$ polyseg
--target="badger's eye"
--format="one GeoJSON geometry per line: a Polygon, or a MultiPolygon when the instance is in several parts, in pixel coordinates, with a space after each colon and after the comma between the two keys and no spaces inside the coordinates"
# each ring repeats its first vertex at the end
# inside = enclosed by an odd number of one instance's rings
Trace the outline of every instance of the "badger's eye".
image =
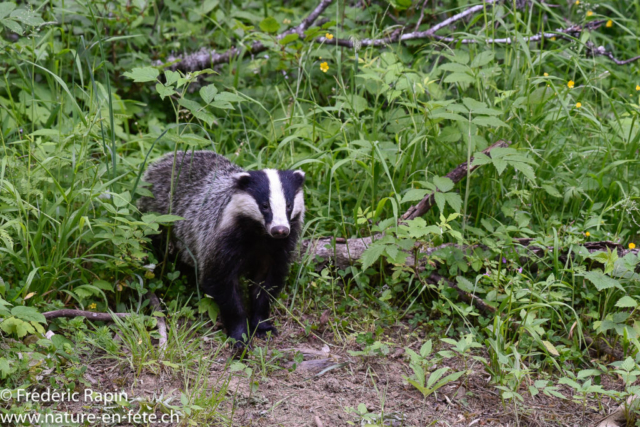
{"type": "Polygon", "coordinates": [[[264,210],[268,210],[269,208],[269,204],[270,203],[266,202],[262,204],[262,209],[264,210]]]}
{"type": "Polygon", "coordinates": [[[287,207],[286,205],[287,210],[291,210],[292,208],[292,207],[291,203],[287,203],[287,207]]]}

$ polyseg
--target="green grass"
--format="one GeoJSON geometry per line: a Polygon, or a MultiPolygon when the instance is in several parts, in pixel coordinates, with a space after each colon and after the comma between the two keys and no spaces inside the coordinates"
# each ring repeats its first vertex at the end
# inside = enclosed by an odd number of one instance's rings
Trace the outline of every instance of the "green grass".
{"type": "MultiPolygon", "coordinates": [[[[295,25],[310,11],[308,2],[276,3],[212,2],[86,2],[58,1],[21,3],[13,13],[6,2],[0,8],[0,70],[0,317],[19,325],[1,327],[0,341],[40,336],[38,319],[10,311],[24,305],[44,311],[65,306],[100,311],[140,311],[141,296],[150,289],[171,302],[194,291],[170,264],[150,273],[148,264],[159,264],[149,247],[149,236],[158,229],[158,217],[139,215],[134,202],[148,191],[140,178],[146,164],[167,151],[211,148],[246,168],[302,168],[307,173],[305,238],[316,236],[357,237],[385,229],[389,239],[370,251],[364,265],[315,272],[313,258],[295,264],[280,307],[313,334],[313,325],[302,320],[302,314],[331,312],[330,327],[338,344],[368,331],[373,342],[398,321],[456,340],[470,333],[489,351],[486,369],[504,399],[517,403],[524,379],[550,372],[556,380],[593,364],[578,342],[583,333],[609,339],[636,362],[640,346],[636,307],[640,297],[637,255],[619,259],[605,253],[588,256],[576,246],[588,241],[612,240],[626,246],[640,243],[639,88],[638,62],[619,67],[607,58],[586,56],[586,43],[604,47],[621,60],[638,55],[639,1],[584,2],[552,8],[540,1],[516,12],[511,2],[485,10],[438,33],[476,39],[478,45],[454,45],[425,40],[354,50],[300,40],[281,46],[259,28],[265,17],[295,25]],[[178,74],[154,64],[173,53],[251,45],[255,39],[271,46],[268,51],[202,73],[178,74]],[[441,251],[432,256],[425,272],[416,275],[402,265],[398,245],[409,247],[416,239],[427,246],[445,243],[482,244],[485,252],[441,251]],[[481,41],[494,37],[522,37],[567,26],[565,18],[576,24],[602,19],[613,22],[576,38],[488,46],[481,41]],[[497,140],[512,141],[511,149],[454,186],[438,178],[497,140]],[[498,308],[492,319],[459,301],[454,292],[426,281],[434,269],[498,308]],[[408,234],[396,228],[398,217],[435,186],[447,194],[408,234]],[[516,237],[531,237],[544,246],[558,249],[525,264],[512,251],[516,237]],[[452,231],[443,233],[427,228],[444,220],[452,231]],[[570,248],[578,256],[566,260],[560,255],[570,248]],[[604,272],[589,276],[586,267],[604,272]]],[[[151,339],[149,317],[120,322],[103,335],[119,334],[123,342],[100,348],[138,373],[161,370],[170,364],[193,383],[189,405],[214,406],[202,387],[206,370],[196,359],[204,353],[189,346],[208,333],[202,319],[186,325],[169,319],[171,350],[161,354],[151,339]]],[[[402,11],[381,0],[363,9],[339,0],[322,15],[330,19],[316,35],[332,34],[337,38],[383,37],[398,20],[414,29],[422,1],[402,11]]],[[[13,352],[0,353],[0,375],[12,387],[33,383],[13,352]]],[[[467,7],[466,2],[450,1],[426,11],[421,30],[467,7]]],[[[270,355],[252,354],[261,377],[272,373],[270,355]]]]}

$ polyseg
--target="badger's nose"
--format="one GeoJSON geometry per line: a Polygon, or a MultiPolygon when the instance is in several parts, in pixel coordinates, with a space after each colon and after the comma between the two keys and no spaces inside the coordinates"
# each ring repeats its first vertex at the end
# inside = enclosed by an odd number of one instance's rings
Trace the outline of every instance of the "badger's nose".
{"type": "Polygon", "coordinates": [[[284,226],[275,226],[271,228],[271,236],[275,238],[285,238],[289,235],[290,231],[288,227],[284,226]]]}

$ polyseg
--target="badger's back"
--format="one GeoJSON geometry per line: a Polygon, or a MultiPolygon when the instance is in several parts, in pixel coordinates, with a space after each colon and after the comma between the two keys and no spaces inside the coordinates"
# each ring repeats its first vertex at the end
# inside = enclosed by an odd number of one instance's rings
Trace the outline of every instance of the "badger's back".
{"type": "Polygon", "coordinates": [[[243,172],[242,168],[232,163],[224,157],[208,151],[169,153],[150,165],[143,179],[151,185],[151,191],[154,197],[142,197],[138,204],[141,211],[182,216],[184,220],[175,222],[172,231],[173,242],[180,253],[181,260],[190,265],[203,265],[202,257],[209,251],[215,229],[225,207],[233,195],[233,182],[231,176],[236,173],[243,172]]]}
{"type": "Polygon", "coordinates": [[[244,171],[240,167],[232,163],[228,159],[213,152],[207,151],[184,152],[180,151],[175,154],[169,153],[150,165],[144,176],[144,180],[152,185],[151,190],[154,197],[142,197],[139,202],[140,210],[146,212],[171,213],[183,216],[187,209],[196,198],[201,200],[206,191],[206,187],[218,186],[208,190],[220,190],[232,174],[244,171]]]}

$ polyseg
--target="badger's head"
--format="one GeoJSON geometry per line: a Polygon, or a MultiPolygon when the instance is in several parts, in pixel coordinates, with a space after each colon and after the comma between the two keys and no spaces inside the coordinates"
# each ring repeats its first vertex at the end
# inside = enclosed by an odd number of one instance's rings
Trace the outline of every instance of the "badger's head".
{"type": "Polygon", "coordinates": [[[265,169],[263,170],[237,173],[232,176],[235,184],[235,192],[231,200],[225,209],[223,223],[229,224],[230,220],[239,217],[249,218],[261,224],[269,236],[279,239],[288,237],[293,226],[300,224],[304,221],[304,211],[303,184],[306,176],[303,171],[265,169]]]}

